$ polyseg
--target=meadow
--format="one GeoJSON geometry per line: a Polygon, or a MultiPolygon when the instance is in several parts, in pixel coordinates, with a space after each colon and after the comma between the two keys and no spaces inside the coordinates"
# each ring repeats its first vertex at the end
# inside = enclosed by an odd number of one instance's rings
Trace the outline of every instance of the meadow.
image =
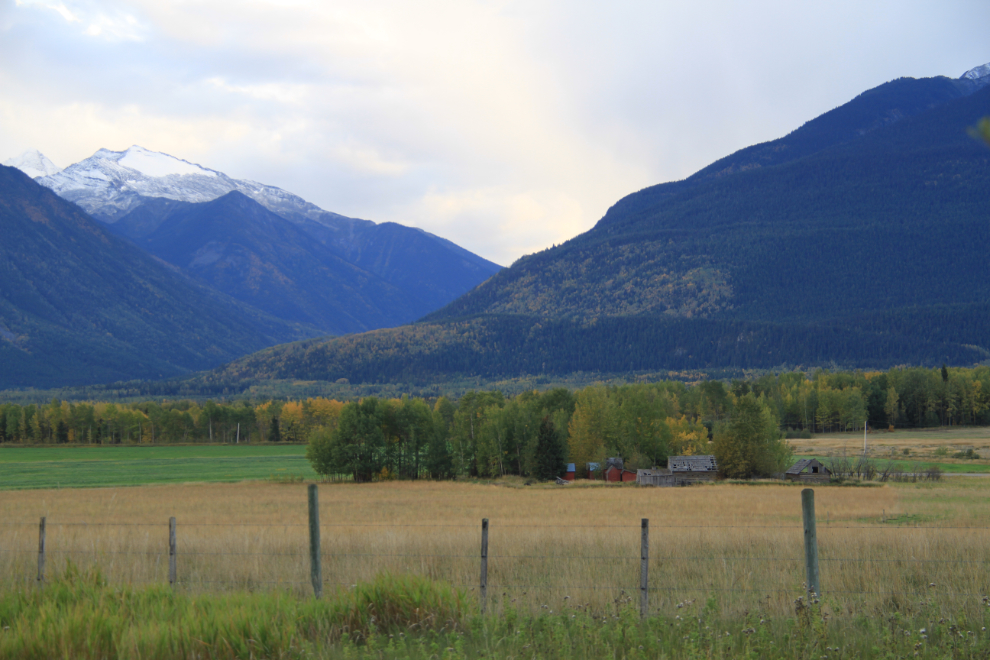
{"type": "MultiPolygon", "coordinates": [[[[650,519],[650,612],[671,616],[687,603],[709,603],[724,615],[739,616],[754,611],[777,617],[794,611],[795,599],[803,595],[804,567],[799,486],[714,484],[672,489],[652,489],[626,485],[526,486],[521,479],[487,485],[451,482],[400,482],[320,485],[324,590],[330,597],[381,574],[416,575],[460,587],[477,604],[481,518],[490,518],[489,608],[494,612],[517,610],[534,613],[578,606],[594,611],[628,598],[638,603],[641,517],[650,519]]],[[[0,579],[9,586],[33,584],[37,573],[38,519],[46,515],[48,570],[54,577],[71,563],[84,571],[97,566],[111,584],[167,584],[168,517],[177,517],[179,593],[190,595],[248,591],[310,594],[305,485],[259,483],[160,485],[130,488],[6,491],[0,501],[0,579]]],[[[990,490],[983,478],[956,477],[942,482],[851,487],[815,487],[824,603],[832,612],[860,616],[919,610],[982,613],[990,582],[986,567],[990,559],[990,490]]]]}
{"type": "Polygon", "coordinates": [[[316,476],[305,457],[305,445],[207,445],[165,446],[157,445],[89,446],[0,447],[0,490],[19,489],[82,488],[194,482],[236,482],[248,480],[297,477],[314,480],[316,476]]]}

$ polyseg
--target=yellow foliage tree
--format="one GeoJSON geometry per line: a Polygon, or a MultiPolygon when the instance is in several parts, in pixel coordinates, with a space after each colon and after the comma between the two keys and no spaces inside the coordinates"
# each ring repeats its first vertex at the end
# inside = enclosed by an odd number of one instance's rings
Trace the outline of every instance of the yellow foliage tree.
{"type": "Polygon", "coordinates": [[[568,427],[569,435],[569,456],[579,472],[586,474],[586,462],[600,462],[605,459],[608,448],[616,445],[616,423],[614,407],[605,388],[599,386],[586,388],[578,393],[575,410],[568,427]]]}
{"type": "Polygon", "coordinates": [[[674,456],[682,456],[701,455],[710,453],[707,427],[697,421],[688,419],[685,415],[676,418],[668,417],[665,421],[671,433],[671,440],[670,453],[674,456]]]}

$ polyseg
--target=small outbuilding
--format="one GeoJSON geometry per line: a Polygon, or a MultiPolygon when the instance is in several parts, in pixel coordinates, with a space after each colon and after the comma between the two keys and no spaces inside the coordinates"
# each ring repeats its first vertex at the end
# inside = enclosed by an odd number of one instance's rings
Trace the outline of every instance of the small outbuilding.
{"type": "Polygon", "coordinates": [[[606,459],[605,468],[603,474],[603,478],[609,482],[631,482],[636,480],[636,473],[624,468],[624,463],[621,457],[614,457],[606,459]]]}
{"type": "Polygon", "coordinates": [[[636,475],[636,480],[639,485],[662,487],[671,487],[680,485],[684,485],[683,480],[679,481],[676,476],[671,473],[669,469],[655,467],[650,469],[638,469],[636,475]]]}
{"type": "Polygon", "coordinates": [[[785,472],[784,479],[790,481],[797,481],[811,483],[828,483],[832,476],[829,469],[816,459],[803,459],[798,461],[785,472]]]}
{"type": "Polygon", "coordinates": [[[568,463],[566,469],[565,473],[563,476],[563,480],[574,482],[575,478],[576,467],[574,463],[568,463]]]}
{"type": "Polygon", "coordinates": [[[677,456],[668,458],[668,469],[675,477],[689,482],[704,481],[714,481],[717,474],[717,465],[714,455],[700,455],[698,456],[677,456]]]}

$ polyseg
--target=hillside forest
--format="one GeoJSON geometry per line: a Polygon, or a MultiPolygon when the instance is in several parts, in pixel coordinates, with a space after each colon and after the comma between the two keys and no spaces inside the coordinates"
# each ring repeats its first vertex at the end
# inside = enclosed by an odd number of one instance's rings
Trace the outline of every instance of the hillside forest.
{"type": "Polygon", "coordinates": [[[350,402],[325,399],[214,402],[173,401],[129,403],[72,403],[55,400],[45,405],[0,405],[0,443],[55,445],[274,442],[308,443],[308,456],[319,474],[348,476],[360,481],[388,478],[492,477],[511,474],[539,478],[555,477],[571,461],[581,474],[588,463],[619,455],[629,468],[665,465],[668,455],[715,454],[726,476],[745,476],[778,472],[790,457],[785,439],[820,432],[861,430],[865,419],[873,429],[990,424],[990,367],[895,368],[885,372],[790,372],[728,382],[712,380],[692,384],[670,381],[525,392],[510,398],[497,391],[472,391],[455,401],[445,397],[386,399],[370,397],[350,402]]]}

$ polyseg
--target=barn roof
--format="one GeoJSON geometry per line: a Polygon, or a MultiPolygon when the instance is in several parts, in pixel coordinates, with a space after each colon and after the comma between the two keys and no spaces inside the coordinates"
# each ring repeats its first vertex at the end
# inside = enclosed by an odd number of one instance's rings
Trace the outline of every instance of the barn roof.
{"type": "Polygon", "coordinates": [[[673,472],[713,472],[717,471],[715,457],[711,455],[702,455],[698,456],[687,456],[669,457],[668,462],[669,469],[673,472]]]}
{"type": "Polygon", "coordinates": [[[816,459],[802,459],[799,460],[787,470],[785,474],[798,475],[814,463],[821,467],[825,467],[816,459]]]}

